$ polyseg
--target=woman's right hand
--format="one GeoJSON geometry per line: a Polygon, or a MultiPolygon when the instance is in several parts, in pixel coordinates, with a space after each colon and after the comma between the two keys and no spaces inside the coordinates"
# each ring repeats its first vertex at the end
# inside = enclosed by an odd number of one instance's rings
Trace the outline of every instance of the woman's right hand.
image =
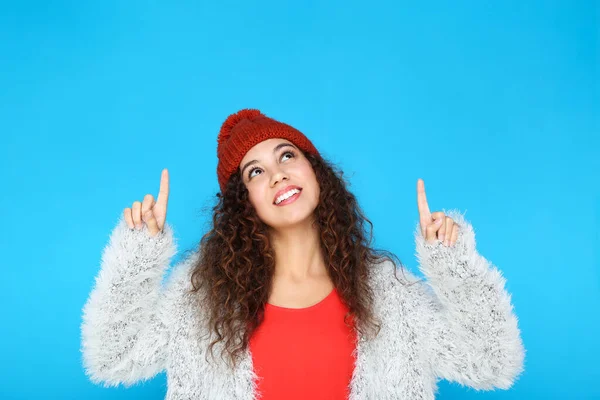
{"type": "Polygon", "coordinates": [[[148,194],[144,197],[143,202],[137,201],[133,203],[131,208],[124,208],[124,218],[130,228],[142,229],[145,222],[148,227],[149,231],[152,236],[163,230],[166,218],[169,189],[169,177],[167,168],[162,170],[158,199],[155,203],[152,194],[148,194]]]}

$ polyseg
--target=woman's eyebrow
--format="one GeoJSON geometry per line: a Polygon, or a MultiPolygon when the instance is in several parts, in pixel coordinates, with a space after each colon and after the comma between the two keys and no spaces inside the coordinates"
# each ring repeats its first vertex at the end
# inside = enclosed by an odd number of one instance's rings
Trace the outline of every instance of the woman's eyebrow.
{"type": "MultiPolygon", "coordinates": [[[[287,146],[297,149],[296,146],[290,143],[281,143],[274,147],[273,152],[274,153],[275,153],[280,149],[287,146]]],[[[244,164],[244,165],[241,171],[242,176],[243,175],[246,168],[253,164],[258,163],[258,160],[252,160],[244,164]]]]}

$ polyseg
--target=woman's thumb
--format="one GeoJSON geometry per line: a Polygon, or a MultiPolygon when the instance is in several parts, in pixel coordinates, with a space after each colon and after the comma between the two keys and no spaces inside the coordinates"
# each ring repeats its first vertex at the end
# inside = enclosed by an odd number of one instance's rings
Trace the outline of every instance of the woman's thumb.
{"type": "Polygon", "coordinates": [[[158,224],[152,209],[148,209],[142,216],[142,218],[148,227],[149,230],[151,235],[153,236],[159,232],[162,229],[158,227],[158,224]]]}

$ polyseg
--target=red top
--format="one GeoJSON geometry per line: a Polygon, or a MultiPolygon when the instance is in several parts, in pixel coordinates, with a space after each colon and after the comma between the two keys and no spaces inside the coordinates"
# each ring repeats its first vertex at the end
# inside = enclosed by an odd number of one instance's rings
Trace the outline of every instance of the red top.
{"type": "Polygon", "coordinates": [[[267,303],[265,307],[265,317],[263,322],[251,337],[249,344],[252,355],[254,370],[259,377],[258,389],[262,394],[261,400],[303,400],[307,399],[316,400],[322,399],[333,400],[347,399],[355,361],[354,351],[356,343],[356,331],[346,326],[343,319],[348,309],[342,302],[335,288],[329,295],[318,303],[310,307],[298,309],[281,307],[267,303]]]}

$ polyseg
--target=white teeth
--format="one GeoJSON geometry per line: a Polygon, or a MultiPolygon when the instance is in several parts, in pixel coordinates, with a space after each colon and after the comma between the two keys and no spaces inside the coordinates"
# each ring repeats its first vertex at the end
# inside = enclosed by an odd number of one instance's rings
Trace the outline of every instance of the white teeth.
{"type": "Polygon", "coordinates": [[[293,189],[289,191],[280,196],[276,199],[275,204],[279,204],[282,201],[290,197],[295,194],[300,192],[301,191],[297,189],[293,189]]]}

